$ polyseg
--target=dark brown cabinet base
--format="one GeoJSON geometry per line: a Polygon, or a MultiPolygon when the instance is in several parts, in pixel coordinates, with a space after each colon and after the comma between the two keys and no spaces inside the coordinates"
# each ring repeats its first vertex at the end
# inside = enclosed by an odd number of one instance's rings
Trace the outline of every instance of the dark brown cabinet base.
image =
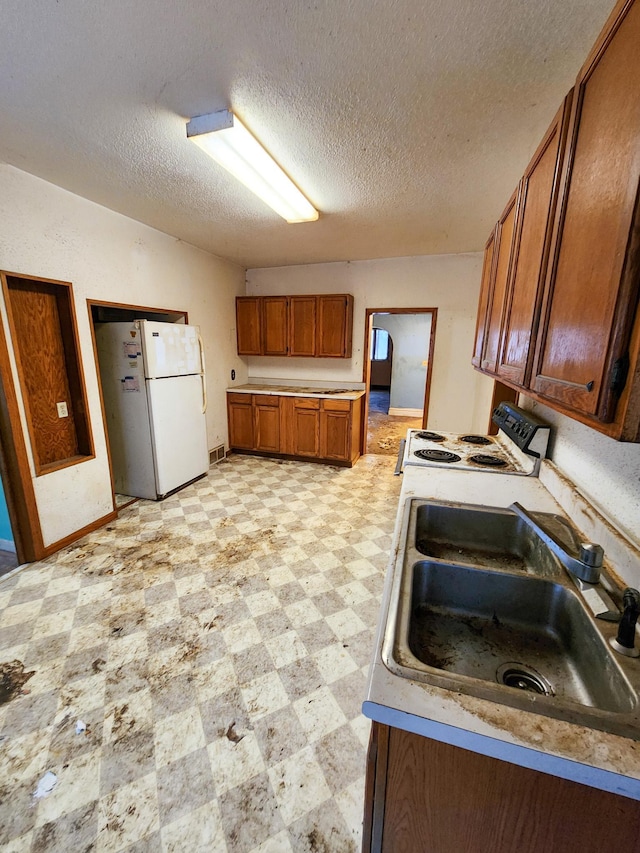
{"type": "Polygon", "coordinates": [[[372,727],[367,764],[363,853],[516,853],[568,853],[573,850],[582,853],[638,853],[640,849],[640,802],[488,757],[375,722],[372,727]]]}
{"type": "Polygon", "coordinates": [[[230,449],[264,455],[320,462],[349,467],[353,466],[360,455],[362,419],[362,398],[347,400],[228,392],[227,399],[230,449]]]}

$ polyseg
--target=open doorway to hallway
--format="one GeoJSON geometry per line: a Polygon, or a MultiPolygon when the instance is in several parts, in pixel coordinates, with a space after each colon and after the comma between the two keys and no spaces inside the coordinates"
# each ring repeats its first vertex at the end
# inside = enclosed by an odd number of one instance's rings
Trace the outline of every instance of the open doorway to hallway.
{"type": "MultiPolygon", "coordinates": [[[[16,546],[14,537],[3,483],[0,477],[0,576],[8,573],[18,566],[19,562],[16,551],[16,546]]],[[[0,460],[0,469],[5,467],[0,460]]]]}
{"type": "Polygon", "coordinates": [[[364,444],[364,452],[396,456],[408,429],[417,429],[426,425],[427,420],[437,309],[431,308],[366,309],[364,379],[367,391],[364,444]]]}

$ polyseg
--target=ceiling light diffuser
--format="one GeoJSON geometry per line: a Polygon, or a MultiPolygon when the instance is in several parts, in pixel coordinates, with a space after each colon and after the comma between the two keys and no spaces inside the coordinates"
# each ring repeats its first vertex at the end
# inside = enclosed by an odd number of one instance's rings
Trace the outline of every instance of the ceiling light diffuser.
{"type": "Polygon", "coordinates": [[[211,114],[194,117],[186,125],[187,137],[197,144],[219,164],[235,177],[289,223],[318,220],[318,212],[265,150],[231,111],[223,110],[211,114]]]}

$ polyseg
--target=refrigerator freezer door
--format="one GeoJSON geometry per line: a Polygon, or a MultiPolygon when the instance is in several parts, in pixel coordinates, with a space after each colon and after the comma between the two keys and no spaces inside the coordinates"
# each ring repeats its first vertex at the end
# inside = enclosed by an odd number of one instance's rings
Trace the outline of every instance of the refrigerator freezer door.
{"type": "Polygon", "coordinates": [[[115,492],[141,498],[156,499],[156,488],[147,396],[141,358],[136,341],[130,334],[132,323],[107,323],[96,325],[96,341],[115,492]]]}
{"type": "Polygon", "coordinates": [[[156,475],[156,491],[160,497],[205,473],[209,465],[205,417],[202,411],[201,379],[198,375],[147,380],[146,386],[149,406],[156,475]]]}
{"type": "Polygon", "coordinates": [[[180,324],[166,323],[143,320],[139,322],[142,340],[145,363],[145,376],[150,379],[201,373],[202,369],[198,327],[180,324]]]}

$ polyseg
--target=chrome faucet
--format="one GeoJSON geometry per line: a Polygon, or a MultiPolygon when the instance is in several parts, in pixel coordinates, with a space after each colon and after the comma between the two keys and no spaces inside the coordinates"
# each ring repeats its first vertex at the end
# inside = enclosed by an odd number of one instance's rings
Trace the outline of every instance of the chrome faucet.
{"type": "Polygon", "coordinates": [[[515,502],[510,505],[509,509],[516,513],[538,536],[551,550],[569,572],[581,580],[590,583],[598,583],[600,576],[600,572],[603,562],[604,551],[600,545],[588,542],[580,544],[575,555],[570,554],[562,543],[548,530],[541,526],[519,503],[515,502]]]}

